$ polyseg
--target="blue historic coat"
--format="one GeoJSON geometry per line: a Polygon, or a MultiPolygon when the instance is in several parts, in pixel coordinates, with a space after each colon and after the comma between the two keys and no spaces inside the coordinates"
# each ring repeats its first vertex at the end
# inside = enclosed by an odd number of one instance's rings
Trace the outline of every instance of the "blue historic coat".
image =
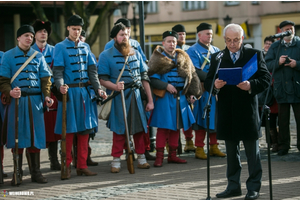
{"type": "MultiPolygon", "coordinates": [[[[54,46],[47,44],[46,45],[44,50],[42,51],[44,52],[41,52],[39,48],[35,42],[34,45],[31,47],[35,50],[42,53],[46,61],[47,64],[50,68],[52,63],[53,58],[54,46]]],[[[52,76],[51,78],[51,82],[54,83],[54,80],[52,76]]]]}
{"type": "MultiPolygon", "coordinates": [[[[29,111],[29,103],[31,102],[32,113],[33,117],[33,146],[39,149],[46,148],[45,129],[44,125],[43,104],[42,95],[35,95],[31,96],[22,96],[19,100],[19,105],[18,109],[19,115],[18,134],[19,142],[19,148],[26,148],[31,146],[30,120],[29,111]]],[[[13,88],[17,87],[21,88],[21,92],[34,93],[41,92],[41,78],[51,76],[42,53],[38,53],[35,57],[22,71],[12,83],[11,86],[13,88]]],[[[20,50],[18,46],[6,52],[3,56],[1,68],[0,72],[0,76],[11,78],[23,64],[35,51],[31,47],[26,56],[25,56],[23,51],[20,50]]],[[[8,106],[7,110],[8,114],[7,134],[7,148],[14,148],[15,146],[15,99],[11,97],[11,102],[8,106]]]]}
{"type": "MultiPolygon", "coordinates": [[[[129,39],[129,44],[136,50],[141,54],[142,58],[142,60],[146,61],[147,59],[138,41],[133,39],[129,39]]],[[[113,47],[115,42],[113,38],[112,40],[111,40],[107,43],[106,44],[104,50],[111,49],[109,48],[113,47]]],[[[100,58],[100,55],[99,56],[100,58]]]]}
{"type": "MultiPolygon", "coordinates": [[[[45,48],[42,53],[49,67],[51,66],[53,58],[54,46],[47,44],[46,44],[45,48]]],[[[36,43],[33,43],[35,44],[31,47],[34,49],[38,51],[39,53],[40,51],[40,50],[36,43]]]]}
{"type": "MultiPolygon", "coordinates": [[[[152,115],[152,120],[151,118],[150,126],[155,127],[168,129],[176,131],[177,129],[177,114],[176,112],[177,108],[176,99],[173,94],[172,94],[167,91],[163,98],[158,97],[155,101],[154,108],[152,115]]],[[[189,129],[195,121],[191,110],[185,95],[184,95],[181,90],[180,95],[180,101],[179,103],[182,119],[184,131],[185,130],[189,129]]],[[[184,87],[185,82],[185,78],[178,76],[177,68],[173,68],[172,70],[167,73],[161,75],[157,74],[152,75],[151,78],[155,78],[173,85],[175,87],[184,87]]],[[[177,63],[177,59],[171,59],[176,63],[177,63]]],[[[165,52],[161,53],[166,56],[165,52]]]]}
{"type": "MultiPolygon", "coordinates": [[[[76,48],[75,46],[75,42],[70,40],[67,37],[65,40],[55,45],[54,54],[54,62],[53,67],[64,67],[63,79],[65,84],[85,83],[89,80],[88,73],[88,66],[93,65],[97,65],[87,45],[80,40],[76,48]]],[[[97,117],[96,120],[93,116],[93,107],[91,99],[89,93],[85,87],[73,87],[68,89],[69,100],[67,103],[67,133],[74,133],[81,132],[86,130],[91,129],[97,126],[97,117]]],[[[55,134],[61,134],[62,130],[62,102],[58,101],[57,119],[55,129],[55,134]]]]}
{"type": "MultiPolygon", "coordinates": [[[[99,57],[98,66],[98,75],[109,75],[111,83],[115,83],[124,64],[125,60],[124,56],[113,46],[113,47],[109,49],[102,52],[99,57]]],[[[120,80],[125,82],[125,84],[133,82],[133,78],[137,79],[141,85],[141,80],[140,73],[147,71],[147,67],[148,68],[139,52],[135,50],[135,55],[127,57],[130,70],[126,64],[125,69],[120,80]]],[[[125,124],[124,122],[121,96],[119,93],[112,101],[111,113],[107,122],[107,127],[112,131],[118,134],[125,134],[125,124]]],[[[145,112],[143,104],[141,98],[139,89],[132,89],[135,94],[138,110],[141,118],[143,127],[145,132],[147,133],[147,121],[145,112]]],[[[127,117],[129,112],[132,95],[131,88],[124,91],[126,107],[127,117]]],[[[112,92],[108,89],[107,92],[109,94],[112,92]]]]}
{"type": "MultiPolygon", "coordinates": [[[[195,67],[195,68],[200,69],[207,56],[208,52],[208,49],[207,49],[202,46],[197,42],[189,48],[186,52],[190,57],[195,67]]],[[[206,105],[209,94],[209,92],[205,91],[202,95],[202,96],[199,100],[195,101],[194,106],[193,113],[197,124],[202,127],[204,128],[208,127],[206,125],[206,119],[203,120],[202,117],[205,105],[206,105]]],[[[210,123],[209,127],[211,130],[215,130],[216,104],[216,100],[215,96],[211,96],[211,101],[210,123]]],[[[216,47],[211,45],[211,54],[221,51],[216,47]]],[[[207,63],[203,69],[204,72],[208,72],[210,65],[208,61],[207,63]]],[[[210,60],[211,55],[210,57],[209,55],[209,60],[210,60]]]]}
{"type": "MultiPolygon", "coordinates": [[[[90,133],[93,134],[94,134],[98,132],[98,116],[97,103],[98,102],[94,99],[97,98],[97,94],[96,94],[94,89],[93,89],[92,85],[89,85],[87,88],[91,99],[92,101],[92,107],[93,105],[92,114],[91,112],[92,118],[96,120],[97,126],[95,127],[94,128],[94,132],[90,133]]],[[[95,56],[92,52],[90,48],[89,44],[88,44],[84,42],[83,41],[83,45],[87,46],[87,47],[89,50],[91,54],[95,61],[97,60],[95,56]]]]}

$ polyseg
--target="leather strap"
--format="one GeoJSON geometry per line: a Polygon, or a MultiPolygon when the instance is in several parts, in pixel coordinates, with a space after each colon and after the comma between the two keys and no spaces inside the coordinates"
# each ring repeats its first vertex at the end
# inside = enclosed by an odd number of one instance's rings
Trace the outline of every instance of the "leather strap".
{"type": "MultiPolygon", "coordinates": [[[[117,79],[116,84],[118,83],[124,71],[126,63],[127,63],[128,57],[129,56],[126,56],[124,64],[122,69],[117,79]]],[[[113,90],[111,94],[111,95],[108,96],[112,96],[114,92],[113,90]]]]}
{"type": "Polygon", "coordinates": [[[20,73],[29,63],[38,53],[36,50],[26,61],[17,71],[12,78],[10,82],[11,84],[15,79],[20,73]]]}
{"type": "Polygon", "coordinates": [[[207,55],[201,67],[201,70],[203,70],[207,62],[207,59],[209,59],[211,46],[210,44],[207,55]]]}

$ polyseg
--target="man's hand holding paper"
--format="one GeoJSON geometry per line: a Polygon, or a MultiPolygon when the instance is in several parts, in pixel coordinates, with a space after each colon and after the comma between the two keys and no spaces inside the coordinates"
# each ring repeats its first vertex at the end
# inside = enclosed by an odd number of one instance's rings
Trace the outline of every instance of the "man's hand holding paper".
{"type": "Polygon", "coordinates": [[[249,81],[244,81],[240,83],[236,86],[239,88],[243,90],[248,91],[251,89],[251,85],[249,81]]]}

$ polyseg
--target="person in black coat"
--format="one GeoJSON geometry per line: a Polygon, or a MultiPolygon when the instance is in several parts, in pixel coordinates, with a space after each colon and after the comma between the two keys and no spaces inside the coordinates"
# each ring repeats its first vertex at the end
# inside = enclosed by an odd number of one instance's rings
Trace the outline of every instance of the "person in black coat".
{"type": "MultiPolygon", "coordinates": [[[[242,82],[237,85],[228,85],[226,81],[219,80],[217,75],[214,84],[214,93],[218,95],[217,110],[217,140],[225,140],[227,155],[227,174],[228,184],[226,190],[216,195],[219,198],[228,198],[234,196],[242,196],[240,178],[241,169],[240,152],[240,140],[244,145],[247,158],[249,177],[246,183],[248,192],[245,199],[258,199],[261,186],[262,169],[261,165],[259,147],[259,139],[262,135],[259,129],[259,120],[257,94],[265,90],[269,85],[271,77],[267,68],[261,51],[250,48],[243,47],[243,29],[238,24],[229,24],[224,28],[223,35],[226,43],[226,47],[223,51],[224,55],[219,68],[231,68],[242,67],[257,53],[257,71],[247,80],[242,82]]],[[[218,64],[216,57],[218,53],[212,54],[211,65],[204,84],[206,91],[210,91],[214,75],[216,71],[218,64]]]]}

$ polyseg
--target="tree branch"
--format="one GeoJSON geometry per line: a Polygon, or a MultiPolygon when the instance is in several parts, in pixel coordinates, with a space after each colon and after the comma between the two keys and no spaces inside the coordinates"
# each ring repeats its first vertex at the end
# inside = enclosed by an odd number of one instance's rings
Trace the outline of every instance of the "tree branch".
{"type": "Polygon", "coordinates": [[[106,2],[104,6],[100,9],[98,17],[91,33],[87,39],[86,42],[91,45],[96,41],[100,31],[102,25],[104,20],[108,15],[110,10],[114,4],[113,0],[108,2],[106,2]]]}

